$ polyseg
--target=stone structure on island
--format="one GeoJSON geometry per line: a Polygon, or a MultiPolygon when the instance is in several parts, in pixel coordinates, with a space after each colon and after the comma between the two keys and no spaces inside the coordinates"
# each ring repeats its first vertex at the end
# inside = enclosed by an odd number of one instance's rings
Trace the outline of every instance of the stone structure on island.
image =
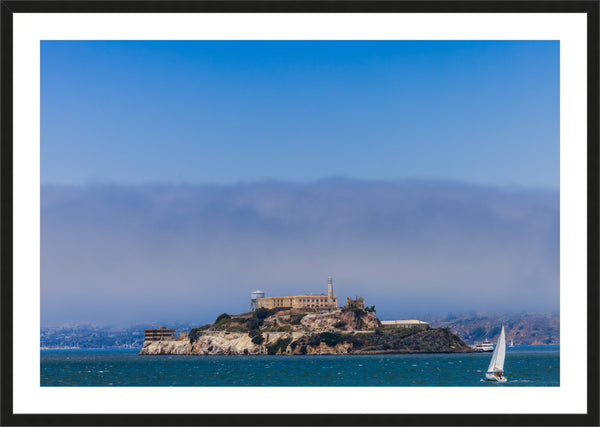
{"type": "Polygon", "coordinates": [[[329,310],[338,308],[338,296],[333,294],[333,282],[332,277],[328,277],[328,293],[315,295],[311,294],[298,295],[294,296],[265,297],[263,291],[256,291],[252,293],[251,305],[252,311],[261,308],[269,309],[298,308],[329,309],[329,310]]]}
{"type": "Polygon", "coordinates": [[[145,329],[145,341],[153,341],[174,340],[176,337],[174,329],[167,329],[166,327],[162,327],[158,329],[145,329]]]}
{"type": "Polygon", "coordinates": [[[355,309],[364,310],[365,308],[365,302],[364,298],[360,297],[356,297],[354,300],[350,298],[347,298],[345,308],[350,309],[355,309]]]}

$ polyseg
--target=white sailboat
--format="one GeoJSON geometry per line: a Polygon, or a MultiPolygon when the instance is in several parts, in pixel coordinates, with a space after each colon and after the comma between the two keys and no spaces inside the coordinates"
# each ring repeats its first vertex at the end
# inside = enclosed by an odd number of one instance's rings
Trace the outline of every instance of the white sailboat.
{"type": "Polygon", "coordinates": [[[501,333],[493,353],[491,361],[489,366],[485,375],[485,379],[489,381],[505,382],[508,380],[503,376],[504,370],[504,365],[506,349],[505,334],[504,326],[502,326],[501,333]]]}
{"type": "Polygon", "coordinates": [[[514,344],[513,339],[511,339],[509,347],[512,348],[514,347],[514,344]]]}

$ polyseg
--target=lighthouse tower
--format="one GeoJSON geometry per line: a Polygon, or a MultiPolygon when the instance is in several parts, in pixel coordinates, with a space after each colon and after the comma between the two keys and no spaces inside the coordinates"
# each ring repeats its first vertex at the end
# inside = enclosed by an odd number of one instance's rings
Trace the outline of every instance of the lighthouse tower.
{"type": "Polygon", "coordinates": [[[332,278],[330,275],[328,278],[328,305],[329,307],[333,307],[333,283],[332,278]]]}

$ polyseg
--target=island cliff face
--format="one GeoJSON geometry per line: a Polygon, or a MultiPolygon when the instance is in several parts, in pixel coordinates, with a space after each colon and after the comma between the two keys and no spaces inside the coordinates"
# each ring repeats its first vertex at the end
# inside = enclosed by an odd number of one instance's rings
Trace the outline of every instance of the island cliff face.
{"type": "Polygon", "coordinates": [[[145,355],[306,355],[351,354],[458,352],[470,352],[470,348],[457,336],[453,334],[446,328],[432,329],[406,328],[392,329],[382,328],[380,322],[374,314],[359,310],[336,310],[331,312],[313,313],[297,310],[283,310],[276,312],[264,309],[260,309],[255,312],[237,316],[221,315],[214,324],[194,329],[182,340],[145,341],[140,354],[145,355]]]}

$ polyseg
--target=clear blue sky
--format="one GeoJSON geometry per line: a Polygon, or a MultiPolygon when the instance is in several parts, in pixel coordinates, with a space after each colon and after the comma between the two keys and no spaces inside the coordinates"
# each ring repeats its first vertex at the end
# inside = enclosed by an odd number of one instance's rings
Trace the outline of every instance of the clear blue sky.
{"type": "Polygon", "coordinates": [[[447,41],[443,42],[363,41],[183,41],[179,42],[43,41],[41,51],[41,183],[80,184],[99,181],[125,183],[174,182],[227,184],[269,179],[304,182],[340,175],[360,179],[396,180],[410,178],[454,180],[486,185],[513,185],[559,189],[559,43],[555,41],[447,41]]]}

